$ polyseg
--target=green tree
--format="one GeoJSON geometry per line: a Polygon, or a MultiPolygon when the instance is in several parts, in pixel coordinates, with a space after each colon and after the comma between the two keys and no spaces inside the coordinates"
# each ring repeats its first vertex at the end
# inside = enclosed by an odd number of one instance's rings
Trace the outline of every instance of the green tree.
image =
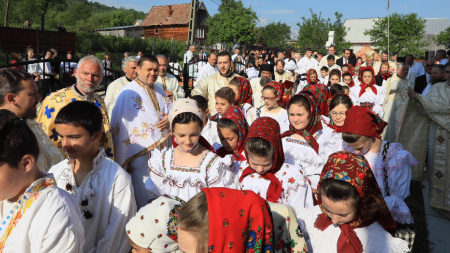
{"type": "Polygon", "coordinates": [[[438,45],[443,45],[447,48],[450,48],[450,26],[443,31],[441,31],[437,38],[433,39],[437,42],[438,45]]]}
{"type": "Polygon", "coordinates": [[[255,39],[255,32],[254,32],[257,20],[256,13],[250,8],[245,8],[241,1],[229,0],[222,0],[222,2],[218,9],[218,13],[207,20],[206,25],[208,29],[207,40],[207,44],[220,43],[218,42],[226,43],[229,45],[237,43],[242,44],[253,43],[255,39]]]}
{"type": "Polygon", "coordinates": [[[309,18],[303,17],[301,22],[297,23],[299,27],[299,34],[297,42],[297,46],[301,48],[307,48],[324,49],[321,51],[325,51],[325,45],[328,39],[328,34],[330,30],[335,32],[334,44],[335,43],[337,54],[342,53],[344,48],[348,48],[351,44],[344,40],[348,30],[349,29],[344,27],[342,19],[343,15],[339,12],[335,12],[336,21],[332,22],[330,18],[326,19],[322,18],[321,14],[314,13],[312,9],[310,9],[311,15],[309,18]]]}
{"type": "Polygon", "coordinates": [[[35,0],[35,7],[40,16],[41,24],[41,30],[45,30],[45,17],[47,13],[47,11],[56,5],[65,3],[65,0],[35,0]]]}
{"type": "MultiPolygon", "coordinates": [[[[416,13],[404,14],[394,13],[390,16],[389,37],[389,48],[390,52],[397,52],[401,55],[412,54],[418,57],[424,56],[425,50],[424,48],[429,44],[421,39],[425,36],[425,19],[418,17],[416,13]]],[[[382,51],[387,51],[388,47],[388,18],[384,17],[374,21],[374,25],[372,29],[369,29],[364,32],[365,35],[369,35],[374,46],[378,48],[382,51]]]]}
{"type": "Polygon", "coordinates": [[[288,43],[287,43],[290,38],[290,27],[285,23],[278,22],[278,23],[273,22],[263,27],[256,28],[255,31],[256,41],[268,47],[274,47],[279,48],[284,50],[288,48],[288,43]]]}

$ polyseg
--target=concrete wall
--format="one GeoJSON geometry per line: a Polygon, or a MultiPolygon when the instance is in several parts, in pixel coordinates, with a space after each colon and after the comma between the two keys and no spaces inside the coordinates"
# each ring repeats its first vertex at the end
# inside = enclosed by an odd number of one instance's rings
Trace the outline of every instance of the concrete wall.
{"type": "Polygon", "coordinates": [[[428,51],[436,51],[442,49],[446,50],[445,45],[440,45],[438,46],[434,39],[438,37],[438,34],[426,34],[422,39],[422,41],[425,41],[429,43],[429,46],[428,46],[424,48],[428,51]]]}

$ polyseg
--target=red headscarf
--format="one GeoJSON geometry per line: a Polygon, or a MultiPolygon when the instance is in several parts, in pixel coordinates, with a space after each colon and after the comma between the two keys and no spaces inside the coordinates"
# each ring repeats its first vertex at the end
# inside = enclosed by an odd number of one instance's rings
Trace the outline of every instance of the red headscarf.
{"type": "Polygon", "coordinates": [[[364,107],[359,106],[355,106],[346,111],[346,118],[344,123],[343,132],[352,133],[369,137],[381,138],[380,136],[387,125],[388,124],[384,121],[377,115],[368,109],[364,107]]]}
{"type": "Polygon", "coordinates": [[[270,253],[274,252],[273,245],[273,223],[269,205],[263,198],[251,191],[243,191],[225,188],[202,188],[206,195],[208,207],[209,234],[208,247],[208,252],[266,252],[270,253]]]}
{"type": "MultiPolygon", "coordinates": [[[[367,160],[362,156],[355,155],[348,152],[342,151],[330,155],[322,171],[320,180],[317,187],[319,193],[322,182],[326,179],[337,180],[342,181],[351,185],[356,189],[360,197],[360,202],[357,214],[354,219],[350,222],[339,226],[341,230],[337,245],[337,253],[363,253],[363,247],[361,242],[353,229],[366,227],[376,222],[380,223],[387,232],[396,228],[396,224],[382,195],[375,177],[371,169],[367,160]]],[[[318,201],[323,213],[318,215],[314,226],[320,230],[324,230],[333,223],[326,214],[322,204],[321,195],[318,193],[318,201]]]]}
{"type": "Polygon", "coordinates": [[[316,70],[315,69],[311,69],[307,71],[307,77],[306,77],[308,85],[309,84],[317,84],[318,82],[318,75],[316,70]],[[312,82],[310,78],[311,72],[314,72],[311,74],[316,74],[316,81],[314,82],[312,82]]]}
{"type": "MultiPolygon", "coordinates": [[[[343,127],[345,126],[336,126],[336,125],[333,121],[331,115],[331,109],[330,112],[329,116],[328,116],[330,120],[327,126],[335,130],[333,131],[337,133],[342,133],[343,131],[343,127]]],[[[350,108],[353,106],[353,102],[350,97],[346,94],[336,94],[335,97],[338,96],[346,96],[350,99],[351,103],[351,107],[350,108]]]]}
{"type": "Polygon", "coordinates": [[[351,81],[351,83],[347,85],[350,87],[354,87],[355,85],[353,78],[353,75],[349,72],[345,72],[343,75],[343,79],[344,81],[344,77],[347,75],[350,75],[351,81]]]}
{"type": "Polygon", "coordinates": [[[390,75],[389,70],[390,66],[388,62],[382,62],[380,66],[379,72],[378,76],[379,75],[384,79],[382,80],[386,80],[390,78],[391,77],[391,73],[390,75]],[[387,73],[383,74],[380,73],[382,73],[381,71],[381,67],[384,65],[388,65],[388,69],[387,73]]]}
{"type": "Polygon", "coordinates": [[[284,87],[283,83],[275,81],[272,81],[268,83],[264,87],[269,86],[273,87],[276,91],[276,97],[280,98],[279,99],[279,102],[281,102],[283,97],[284,91],[284,87]]]}
{"type": "Polygon", "coordinates": [[[349,68],[348,72],[353,76],[355,75],[355,70],[353,65],[351,64],[346,64],[350,67],[349,68]]]}
{"type": "Polygon", "coordinates": [[[249,81],[248,80],[248,79],[241,77],[235,77],[239,80],[240,86],[239,88],[240,96],[235,102],[234,104],[237,105],[242,102],[245,103],[252,105],[252,96],[253,94],[251,86],[249,81]]]}
{"type": "Polygon", "coordinates": [[[301,92],[310,92],[315,97],[317,104],[319,107],[319,114],[321,115],[328,116],[329,112],[329,108],[328,99],[332,99],[331,91],[330,93],[328,87],[323,84],[317,84],[311,85],[309,84],[305,86],[301,92]]]}
{"type": "Polygon", "coordinates": [[[360,96],[366,92],[366,88],[371,88],[375,95],[376,93],[377,95],[377,90],[375,86],[376,84],[374,69],[370,66],[366,67],[362,67],[360,70],[359,79],[361,84],[360,85],[361,88],[359,96],[360,96]],[[363,80],[363,73],[368,70],[372,72],[372,79],[370,83],[369,84],[365,84],[363,80]]]}
{"type": "Polygon", "coordinates": [[[232,106],[228,110],[219,121],[225,119],[232,120],[237,127],[239,131],[238,142],[236,149],[232,152],[228,152],[224,147],[219,148],[216,153],[222,158],[226,155],[233,154],[235,161],[244,161],[246,160],[243,152],[245,148],[244,143],[248,133],[248,124],[239,107],[237,106],[232,106]]]}
{"type": "Polygon", "coordinates": [[[309,118],[309,122],[305,129],[301,130],[297,130],[290,122],[289,130],[283,133],[280,138],[283,138],[294,134],[298,134],[304,138],[318,154],[319,150],[319,145],[316,140],[312,135],[316,133],[317,131],[322,130],[321,118],[319,112],[319,107],[316,102],[315,98],[311,94],[305,93],[300,93],[295,96],[303,96],[307,98],[310,104],[311,108],[309,118]]]}
{"type": "MultiPolygon", "coordinates": [[[[277,203],[281,196],[282,190],[282,186],[280,181],[276,178],[274,174],[280,170],[284,163],[285,159],[280,135],[280,127],[277,121],[269,117],[262,117],[254,121],[249,130],[247,138],[245,142],[249,139],[258,137],[267,140],[272,144],[274,151],[273,158],[273,162],[271,170],[262,175],[263,178],[271,181],[267,194],[267,200],[271,202],[277,203]]],[[[240,183],[247,176],[256,173],[249,165],[243,172],[239,180],[240,183]]],[[[245,154],[248,160],[249,158],[247,150],[245,150],[245,154]]]]}

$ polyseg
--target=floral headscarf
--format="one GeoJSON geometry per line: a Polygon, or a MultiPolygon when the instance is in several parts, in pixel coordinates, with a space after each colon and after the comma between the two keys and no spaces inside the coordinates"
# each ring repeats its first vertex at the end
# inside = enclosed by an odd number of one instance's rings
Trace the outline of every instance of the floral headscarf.
{"type": "Polygon", "coordinates": [[[307,75],[306,79],[308,84],[317,84],[318,82],[318,75],[316,70],[315,69],[311,69],[307,71],[307,75]],[[316,74],[317,77],[315,82],[312,82],[310,78],[311,74],[316,74]]]}
{"type": "Polygon", "coordinates": [[[371,88],[374,94],[377,94],[377,90],[375,86],[376,85],[375,74],[374,70],[372,67],[368,66],[369,67],[362,67],[360,70],[359,74],[360,86],[361,88],[359,96],[361,97],[366,91],[366,88],[371,88]],[[368,84],[364,83],[363,78],[363,73],[368,70],[372,72],[372,79],[370,83],[368,84]]]}
{"type": "Polygon", "coordinates": [[[311,107],[309,119],[309,122],[305,129],[301,130],[297,130],[290,122],[289,130],[282,134],[281,137],[282,138],[293,135],[294,134],[298,134],[304,137],[305,139],[318,154],[319,150],[319,145],[316,140],[312,135],[318,131],[323,129],[321,122],[321,118],[319,112],[319,108],[317,105],[315,98],[311,94],[307,93],[300,93],[295,96],[303,96],[307,98],[309,102],[311,107]]]}
{"type": "Polygon", "coordinates": [[[305,86],[301,92],[309,92],[313,95],[316,100],[316,102],[319,107],[319,114],[321,115],[328,116],[329,110],[329,105],[328,100],[332,98],[331,91],[330,93],[328,87],[323,84],[318,83],[313,85],[309,84],[305,86]]]}
{"type": "Polygon", "coordinates": [[[248,79],[241,77],[236,77],[238,80],[240,84],[239,90],[240,94],[240,96],[239,98],[235,100],[234,104],[237,105],[238,105],[242,102],[243,103],[247,103],[251,105],[252,105],[252,94],[253,96],[252,88],[248,79]]]}
{"type": "Polygon", "coordinates": [[[269,86],[273,87],[276,91],[276,97],[280,98],[279,99],[279,102],[281,102],[283,98],[284,92],[284,87],[283,83],[275,81],[272,81],[268,83],[264,87],[269,86]]]}
{"type": "MultiPolygon", "coordinates": [[[[330,120],[327,126],[335,130],[333,131],[335,132],[340,133],[344,132],[343,131],[344,126],[338,127],[340,126],[336,126],[336,125],[333,121],[333,120],[331,116],[331,111],[330,109],[329,118],[330,120]]],[[[350,97],[346,94],[338,94],[334,96],[332,100],[336,97],[343,96],[345,96],[349,98],[351,102],[350,108],[352,108],[353,104],[353,102],[350,97]]]]}
{"type": "MultiPolygon", "coordinates": [[[[233,106],[228,109],[219,121],[225,119],[232,120],[237,127],[239,131],[238,142],[236,149],[232,153],[236,161],[244,161],[246,160],[243,152],[245,148],[244,144],[247,137],[248,131],[248,124],[239,107],[237,106],[233,106]]],[[[228,154],[230,154],[223,146],[217,150],[216,154],[222,157],[228,154]]],[[[219,127],[218,130],[219,132],[219,127]]]]}
{"type": "Polygon", "coordinates": [[[257,252],[265,252],[269,253],[274,252],[273,245],[273,223],[269,205],[265,200],[252,191],[243,191],[225,188],[202,188],[206,195],[208,207],[209,231],[208,252],[244,252],[248,253],[257,252]]]}
{"type": "Polygon", "coordinates": [[[363,253],[363,247],[354,229],[359,228],[366,227],[376,222],[380,223],[386,231],[390,231],[397,226],[382,195],[375,177],[371,169],[367,160],[362,156],[355,155],[348,152],[342,151],[330,155],[327,162],[324,166],[318,186],[318,203],[322,210],[322,214],[319,214],[315,222],[314,226],[320,230],[325,230],[328,226],[332,225],[332,221],[326,214],[321,200],[320,187],[323,181],[327,179],[338,180],[352,185],[357,191],[360,197],[360,200],[358,212],[354,219],[350,222],[339,226],[341,230],[337,245],[337,253],[363,253]]]}
{"type": "Polygon", "coordinates": [[[176,196],[163,195],[140,209],[130,220],[126,225],[126,232],[131,241],[138,246],[149,250],[153,252],[172,252],[179,249],[178,240],[178,223],[177,221],[178,213],[185,202],[176,196]]]}
{"type": "Polygon", "coordinates": [[[388,124],[384,121],[377,115],[368,109],[364,107],[359,106],[355,106],[346,111],[346,117],[343,128],[343,132],[352,133],[369,137],[381,138],[381,135],[384,129],[388,124]]]}
{"type": "MultiPolygon", "coordinates": [[[[262,117],[255,120],[250,128],[245,144],[250,138],[258,137],[269,141],[272,145],[274,150],[273,158],[273,162],[271,170],[262,175],[263,178],[271,181],[267,194],[267,199],[268,201],[277,203],[281,196],[282,190],[282,186],[280,181],[276,178],[274,174],[280,170],[284,163],[285,159],[280,135],[280,127],[277,121],[269,117],[262,117]]],[[[247,176],[256,173],[249,165],[243,172],[239,180],[240,183],[247,176]]],[[[245,150],[245,154],[248,160],[249,158],[247,150],[245,150]]]]}
{"type": "Polygon", "coordinates": [[[351,64],[346,64],[349,66],[348,70],[349,68],[348,72],[353,76],[355,75],[355,69],[353,65],[351,64]]]}

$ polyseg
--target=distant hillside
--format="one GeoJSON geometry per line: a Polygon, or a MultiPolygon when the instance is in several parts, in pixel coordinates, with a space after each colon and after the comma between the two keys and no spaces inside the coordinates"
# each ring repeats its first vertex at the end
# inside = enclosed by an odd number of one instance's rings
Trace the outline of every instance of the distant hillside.
{"type": "MultiPolygon", "coordinates": [[[[137,19],[145,19],[146,13],[132,9],[110,7],[99,3],[85,0],[49,0],[52,1],[64,2],[56,5],[47,11],[45,18],[45,28],[56,28],[61,21],[70,30],[88,30],[96,28],[101,28],[117,26],[133,25],[137,19]]],[[[40,16],[37,10],[36,5],[37,0],[11,0],[9,14],[9,24],[24,25],[26,20],[30,21],[32,27],[40,26],[40,16]]],[[[2,3],[0,7],[0,19],[2,23],[5,15],[5,7],[2,3]]],[[[151,6],[148,7],[150,11],[151,6]]]]}

